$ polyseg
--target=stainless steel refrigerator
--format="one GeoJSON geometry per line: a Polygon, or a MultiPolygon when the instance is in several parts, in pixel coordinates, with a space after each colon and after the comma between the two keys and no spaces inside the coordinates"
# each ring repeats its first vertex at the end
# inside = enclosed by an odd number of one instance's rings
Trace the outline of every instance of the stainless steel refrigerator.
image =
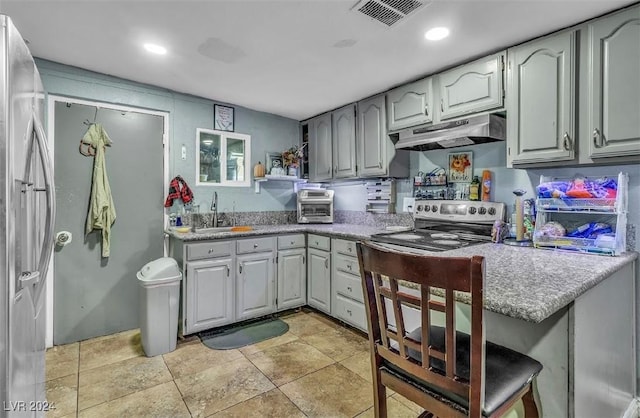
{"type": "Polygon", "coordinates": [[[44,92],[41,80],[33,59],[24,41],[8,17],[0,14],[0,101],[0,399],[0,416],[42,416],[45,408],[45,324],[46,274],[52,252],[55,203],[52,166],[42,125],[44,110],[44,92]]]}

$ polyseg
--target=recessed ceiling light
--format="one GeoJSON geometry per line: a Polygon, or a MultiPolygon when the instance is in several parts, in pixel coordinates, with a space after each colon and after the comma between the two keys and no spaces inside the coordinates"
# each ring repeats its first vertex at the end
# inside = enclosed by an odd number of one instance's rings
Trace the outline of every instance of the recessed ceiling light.
{"type": "Polygon", "coordinates": [[[150,43],[146,43],[145,45],[144,43],[144,48],[149,52],[156,54],[163,55],[167,53],[167,52],[166,48],[162,47],[162,46],[150,43]]]}
{"type": "Polygon", "coordinates": [[[437,27],[431,29],[425,33],[425,39],[435,41],[440,40],[446,38],[449,34],[449,29],[445,27],[437,27]]]}

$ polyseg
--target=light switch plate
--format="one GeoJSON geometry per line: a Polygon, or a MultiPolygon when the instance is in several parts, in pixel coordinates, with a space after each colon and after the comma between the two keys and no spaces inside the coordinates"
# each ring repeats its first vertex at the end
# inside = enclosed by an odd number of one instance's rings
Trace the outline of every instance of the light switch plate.
{"type": "Polygon", "coordinates": [[[415,202],[415,198],[413,197],[404,197],[403,200],[402,211],[405,212],[413,213],[414,206],[415,202]]]}
{"type": "Polygon", "coordinates": [[[181,150],[181,158],[182,160],[186,160],[187,154],[186,147],[183,143],[181,150]]]}

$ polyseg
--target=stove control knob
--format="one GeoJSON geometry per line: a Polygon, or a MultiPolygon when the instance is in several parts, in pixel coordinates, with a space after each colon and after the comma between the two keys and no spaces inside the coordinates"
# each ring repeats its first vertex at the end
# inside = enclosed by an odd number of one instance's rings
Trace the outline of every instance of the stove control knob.
{"type": "Polygon", "coordinates": [[[474,206],[470,206],[468,210],[469,214],[471,214],[472,215],[476,213],[476,208],[474,206]]]}
{"type": "Polygon", "coordinates": [[[422,205],[418,205],[416,209],[417,209],[418,213],[419,212],[423,210],[423,206],[422,205]]]}
{"type": "Polygon", "coordinates": [[[432,208],[432,212],[434,212],[434,213],[438,211],[438,206],[436,205],[432,205],[431,210],[432,208]]]}
{"type": "Polygon", "coordinates": [[[424,209],[427,213],[428,212],[430,211],[430,207],[429,205],[425,205],[424,209]]]}
{"type": "Polygon", "coordinates": [[[488,214],[493,216],[494,215],[496,214],[496,209],[494,207],[490,207],[488,210],[488,214]]]}
{"type": "Polygon", "coordinates": [[[487,210],[485,207],[481,206],[478,210],[478,212],[481,216],[482,215],[486,214],[487,210]]]}

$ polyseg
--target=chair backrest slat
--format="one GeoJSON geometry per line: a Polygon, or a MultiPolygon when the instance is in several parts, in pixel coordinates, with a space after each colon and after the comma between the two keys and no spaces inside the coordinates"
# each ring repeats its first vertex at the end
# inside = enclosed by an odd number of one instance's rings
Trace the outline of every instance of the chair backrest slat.
{"type": "Polygon", "coordinates": [[[459,395],[469,401],[470,410],[476,411],[483,404],[484,382],[484,336],[483,313],[484,258],[477,255],[471,258],[427,256],[397,252],[373,243],[358,243],[358,254],[365,295],[376,295],[366,299],[370,335],[373,340],[372,345],[382,359],[409,372],[418,378],[459,395]],[[466,292],[471,294],[470,372],[469,379],[459,377],[456,367],[456,343],[455,292],[466,292]],[[419,309],[421,323],[420,342],[407,335],[413,330],[407,330],[403,313],[403,306],[419,309]],[[441,316],[432,315],[431,311],[444,313],[444,328],[444,346],[433,346],[438,340],[431,340],[432,322],[441,316]],[[418,284],[418,296],[403,288],[403,282],[418,284]],[[433,288],[445,291],[443,300],[432,296],[433,288]],[[392,307],[391,317],[395,322],[395,326],[391,325],[387,316],[387,303],[392,307]],[[419,353],[418,358],[409,351],[419,353]]]}

